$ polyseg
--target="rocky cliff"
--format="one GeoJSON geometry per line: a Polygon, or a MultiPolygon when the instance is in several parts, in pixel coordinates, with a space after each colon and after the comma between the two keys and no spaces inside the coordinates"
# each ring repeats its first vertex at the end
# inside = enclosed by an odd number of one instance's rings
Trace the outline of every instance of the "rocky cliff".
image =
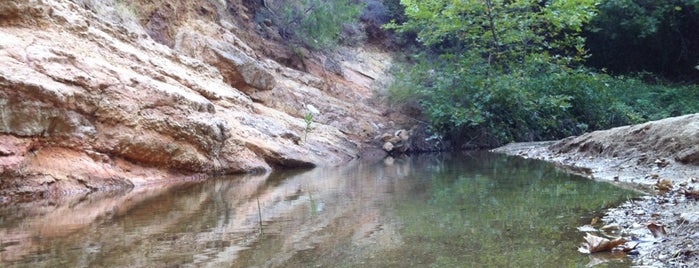
{"type": "Polygon", "coordinates": [[[263,38],[260,33],[274,32],[270,25],[255,22],[251,17],[256,8],[264,8],[264,2],[211,0],[207,1],[180,0],[176,1],[5,0],[0,3],[0,189],[2,201],[22,198],[117,188],[187,178],[199,174],[268,171],[275,167],[299,167],[339,164],[359,156],[377,135],[404,127],[408,119],[396,113],[377,100],[375,91],[391,62],[390,55],[372,48],[344,48],[331,56],[293,53],[280,44],[279,36],[263,38]],[[299,60],[303,63],[304,71],[292,68],[299,60]],[[313,114],[311,123],[305,120],[307,114],[313,114]]]}

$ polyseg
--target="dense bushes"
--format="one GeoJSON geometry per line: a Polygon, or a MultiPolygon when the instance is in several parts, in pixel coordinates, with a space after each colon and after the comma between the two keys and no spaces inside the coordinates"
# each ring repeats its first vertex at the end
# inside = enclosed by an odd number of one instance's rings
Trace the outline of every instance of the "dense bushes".
{"type": "Polygon", "coordinates": [[[285,1],[280,7],[278,13],[281,13],[281,22],[283,34],[289,36],[307,46],[314,49],[326,49],[334,47],[342,41],[347,42],[352,42],[348,39],[355,35],[357,24],[364,5],[352,0],[336,0],[332,1],[316,0],[298,0],[296,1],[285,1]],[[343,35],[343,31],[348,33],[343,35]]]}
{"type": "Polygon", "coordinates": [[[589,131],[659,119],[676,115],[699,112],[699,86],[669,86],[646,84],[638,78],[628,77],[615,77],[581,68],[568,68],[546,63],[533,64],[512,72],[488,72],[487,65],[480,57],[455,56],[444,56],[439,60],[430,60],[425,56],[420,56],[415,65],[406,65],[396,70],[397,80],[391,89],[394,100],[402,102],[409,101],[419,102],[423,108],[423,112],[431,121],[434,131],[465,148],[498,146],[511,141],[528,141],[557,139],[589,131]]]}
{"type": "Polygon", "coordinates": [[[403,0],[407,19],[403,24],[391,23],[387,27],[402,32],[415,32],[423,46],[422,53],[411,55],[402,68],[396,68],[396,81],[390,90],[395,100],[416,102],[420,104],[425,115],[431,122],[434,132],[464,147],[491,147],[514,141],[527,141],[556,139],[589,131],[699,111],[699,86],[667,86],[642,82],[649,77],[636,76],[632,77],[613,76],[581,66],[588,56],[582,29],[597,13],[596,0],[546,1],[527,0],[521,1],[488,0],[482,1],[464,1],[430,0],[425,1],[403,0]]]}

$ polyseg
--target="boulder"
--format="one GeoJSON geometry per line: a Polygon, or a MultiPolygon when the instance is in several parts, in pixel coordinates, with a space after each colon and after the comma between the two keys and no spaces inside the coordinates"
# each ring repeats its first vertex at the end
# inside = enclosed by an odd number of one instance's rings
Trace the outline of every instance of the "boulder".
{"type": "Polygon", "coordinates": [[[384,151],[389,152],[389,153],[393,151],[394,147],[394,145],[390,142],[385,142],[382,147],[384,151]]]}
{"type": "Polygon", "coordinates": [[[384,142],[382,147],[386,152],[393,153],[405,153],[409,151],[410,147],[410,136],[407,130],[402,129],[391,133],[385,133],[380,135],[378,139],[382,142],[384,142]]]}

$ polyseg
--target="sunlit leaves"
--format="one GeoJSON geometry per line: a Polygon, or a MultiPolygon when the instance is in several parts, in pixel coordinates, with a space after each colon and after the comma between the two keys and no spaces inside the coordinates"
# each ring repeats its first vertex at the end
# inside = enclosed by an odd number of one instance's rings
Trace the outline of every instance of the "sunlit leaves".
{"type": "Polygon", "coordinates": [[[582,31],[583,24],[588,22],[595,14],[595,6],[599,0],[544,1],[536,0],[518,0],[514,1],[496,0],[431,0],[427,1],[401,0],[409,20],[402,24],[391,24],[386,27],[398,30],[417,32],[419,41],[428,46],[436,46],[446,42],[458,49],[479,50],[491,58],[495,57],[500,64],[510,64],[514,62],[524,60],[528,53],[548,51],[563,55],[571,51],[576,54],[585,50],[579,49],[585,41],[577,35],[582,31]]]}

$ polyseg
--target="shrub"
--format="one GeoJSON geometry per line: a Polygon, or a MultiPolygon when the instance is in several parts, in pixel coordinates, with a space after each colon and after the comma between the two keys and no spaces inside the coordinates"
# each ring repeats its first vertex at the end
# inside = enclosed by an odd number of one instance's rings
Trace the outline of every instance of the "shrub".
{"type": "Polygon", "coordinates": [[[366,6],[363,11],[361,15],[361,21],[365,24],[364,27],[369,40],[374,41],[380,41],[386,38],[386,31],[381,27],[385,24],[389,22],[391,18],[390,16],[389,9],[381,1],[375,0],[365,0],[366,6]]]}
{"type": "Polygon", "coordinates": [[[663,118],[669,116],[699,112],[699,86],[672,86],[647,84],[634,77],[614,77],[594,72],[584,68],[569,68],[541,61],[536,64],[512,68],[507,72],[489,70],[481,56],[464,53],[460,55],[443,55],[436,61],[425,55],[415,58],[416,64],[396,69],[396,81],[390,89],[393,100],[402,102],[415,101],[420,103],[424,114],[431,122],[433,130],[465,148],[498,146],[508,142],[557,139],[590,131],[663,118]]]}
{"type": "Polygon", "coordinates": [[[352,36],[342,36],[343,30],[350,33],[353,28],[352,24],[357,24],[363,6],[351,0],[336,0],[332,1],[316,0],[299,0],[297,1],[286,1],[282,8],[282,25],[285,25],[283,31],[289,34],[302,43],[307,46],[314,49],[327,49],[332,48],[338,44],[339,39],[349,40],[352,36]]]}

